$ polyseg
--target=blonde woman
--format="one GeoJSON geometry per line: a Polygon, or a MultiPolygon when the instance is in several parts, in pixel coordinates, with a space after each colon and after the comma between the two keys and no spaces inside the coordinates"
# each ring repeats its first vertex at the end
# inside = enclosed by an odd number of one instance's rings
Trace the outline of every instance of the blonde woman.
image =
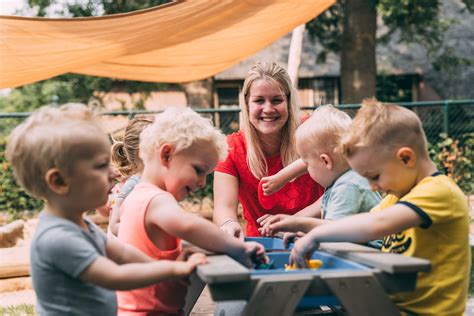
{"type": "Polygon", "coordinates": [[[306,214],[312,214],[319,209],[319,198],[323,192],[323,188],[311,179],[309,175],[305,174],[288,183],[278,192],[273,194],[264,204],[258,193],[259,182],[265,177],[273,175],[299,158],[296,152],[295,139],[295,132],[301,121],[298,106],[297,91],[293,86],[286,70],[274,63],[259,63],[251,68],[246,78],[241,95],[241,130],[228,136],[229,153],[225,161],[221,161],[215,169],[214,180],[214,222],[228,233],[240,238],[245,237],[237,218],[238,201],[242,204],[244,217],[247,223],[245,236],[260,236],[257,219],[267,214],[294,214],[305,209],[306,214]]]}

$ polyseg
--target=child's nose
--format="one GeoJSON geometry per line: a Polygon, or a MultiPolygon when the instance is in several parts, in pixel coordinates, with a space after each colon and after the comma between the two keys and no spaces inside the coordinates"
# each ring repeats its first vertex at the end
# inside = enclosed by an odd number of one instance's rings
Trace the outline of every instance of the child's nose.
{"type": "Polygon", "coordinates": [[[206,184],[206,178],[208,177],[201,177],[199,180],[198,185],[200,188],[204,188],[206,184]]]}
{"type": "Polygon", "coordinates": [[[109,179],[113,180],[112,181],[118,178],[120,174],[115,170],[111,167],[109,167],[109,179]]]}
{"type": "Polygon", "coordinates": [[[379,190],[379,186],[375,183],[370,183],[371,190],[374,192],[379,190]]]}

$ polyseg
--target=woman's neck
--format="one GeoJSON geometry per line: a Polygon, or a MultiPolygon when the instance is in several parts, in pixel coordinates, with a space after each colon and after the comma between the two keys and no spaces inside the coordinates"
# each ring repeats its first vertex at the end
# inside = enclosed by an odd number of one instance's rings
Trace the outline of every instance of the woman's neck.
{"type": "Polygon", "coordinates": [[[281,133],[277,135],[259,135],[260,141],[264,155],[267,157],[270,157],[275,155],[280,152],[282,140],[281,139],[281,133]]]}

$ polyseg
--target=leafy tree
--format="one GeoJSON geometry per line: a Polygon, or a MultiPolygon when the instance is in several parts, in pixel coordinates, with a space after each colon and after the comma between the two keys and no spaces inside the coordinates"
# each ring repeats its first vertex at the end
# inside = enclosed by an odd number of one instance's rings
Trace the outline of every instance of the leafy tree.
{"type": "MultiPolygon", "coordinates": [[[[341,53],[341,80],[343,103],[359,103],[363,98],[375,95],[376,76],[375,53],[376,44],[386,44],[393,35],[397,34],[401,43],[419,43],[426,48],[435,69],[447,69],[462,65],[471,64],[471,60],[456,56],[452,47],[443,47],[444,34],[448,27],[456,22],[440,18],[441,1],[437,0],[338,0],[337,3],[307,24],[310,36],[314,41],[318,41],[323,46],[324,50],[318,54],[317,62],[323,62],[328,52],[341,53]],[[377,15],[381,18],[388,31],[376,39],[377,15]]],[[[473,0],[463,0],[467,10],[472,13],[474,9],[473,0]]]]}

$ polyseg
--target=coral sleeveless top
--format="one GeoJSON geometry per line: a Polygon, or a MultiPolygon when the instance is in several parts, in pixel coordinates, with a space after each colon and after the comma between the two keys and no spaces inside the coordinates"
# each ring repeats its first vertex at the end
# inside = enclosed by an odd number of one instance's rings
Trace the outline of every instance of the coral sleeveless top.
{"type": "MultiPolygon", "coordinates": [[[[145,228],[145,217],[149,204],[156,195],[168,193],[149,183],[139,183],[127,197],[121,206],[120,226],[118,235],[118,239],[123,242],[132,245],[146,254],[151,257],[157,259],[175,260],[181,252],[181,243],[179,238],[176,238],[176,248],[171,250],[162,251],[149,238],[145,228]]],[[[183,314],[183,307],[185,302],[185,298],[187,287],[177,281],[163,281],[151,286],[129,291],[117,291],[118,307],[118,315],[167,315],[171,314],[175,315],[179,315],[183,314]]]]}

